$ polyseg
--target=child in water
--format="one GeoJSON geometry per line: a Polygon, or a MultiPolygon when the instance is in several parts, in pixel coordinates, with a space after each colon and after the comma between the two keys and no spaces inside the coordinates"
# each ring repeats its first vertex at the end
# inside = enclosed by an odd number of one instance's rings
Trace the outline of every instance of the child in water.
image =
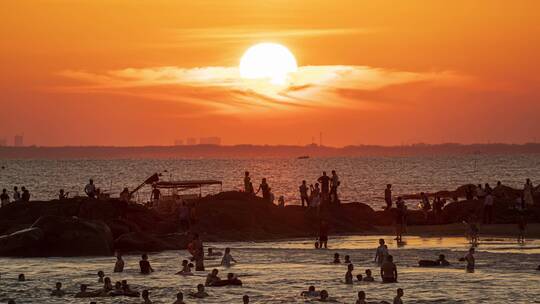
{"type": "Polygon", "coordinates": [[[320,295],[321,294],[317,291],[316,290],[314,286],[309,286],[309,287],[307,291],[303,291],[301,292],[301,296],[308,297],[319,297],[320,295]]]}
{"type": "Polygon", "coordinates": [[[364,277],[363,281],[370,282],[374,282],[374,277],[372,277],[372,273],[370,269],[366,269],[365,272],[366,276],[364,277]]]}
{"type": "Polygon", "coordinates": [[[354,268],[353,264],[348,264],[347,269],[347,271],[345,275],[345,283],[348,284],[353,284],[353,276],[352,272],[354,269],[354,268]]]}
{"type": "Polygon", "coordinates": [[[248,295],[244,295],[243,298],[243,304],[249,304],[250,299],[248,295]]]}
{"type": "Polygon", "coordinates": [[[149,274],[154,271],[150,264],[150,263],[148,260],[148,256],[145,252],[145,254],[142,254],[141,258],[142,258],[140,262],[139,261],[140,269],[140,273],[143,274],[149,274]]]}
{"type": "Polygon", "coordinates": [[[358,274],[356,277],[358,281],[358,282],[362,282],[363,280],[363,278],[361,274],[358,274]]]}
{"type": "Polygon", "coordinates": [[[470,272],[473,272],[475,267],[475,260],[474,255],[475,251],[474,248],[470,248],[468,254],[463,258],[467,263],[466,269],[470,272]]]}
{"type": "Polygon", "coordinates": [[[124,262],[121,254],[119,253],[117,253],[116,258],[117,258],[114,269],[114,272],[117,273],[123,272],[124,266],[124,262]]]}
{"type": "Polygon", "coordinates": [[[401,299],[404,294],[404,292],[402,288],[398,288],[397,291],[397,296],[394,298],[393,303],[394,304],[403,304],[402,300],[401,299]]]}
{"type": "Polygon", "coordinates": [[[342,262],[340,262],[340,257],[339,253],[335,253],[334,256],[333,264],[334,262],[334,264],[338,264],[342,262]]]}
{"type": "Polygon", "coordinates": [[[344,263],[346,264],[350,264],[351,263],[350,258],[350,256],[349,255],[345,255],[345,259],[344,263]]]}
{"type": "Polygon", "coordinates": [[[18,279],[19,282],[23,282],[26,281],[25,276],[24,274],[19,274],[18,279]]]}
{"type": "Polygon", "coordinates": [[[104,276],[105,276],[104,272],[100,270],[100,272],[99,270],[97,274],[98,276],[98,283],[103,283],[104,281],[104,276]]]}
{"type": "Polygon", "coordinates": [[[176,296],[177,300],[172,304],[185,304],[185,302],[183,300],[183,294],[182,292],[178,292],[176,296]]]}
{"type": "Polygon", "coordinates": [[[366,296],[364,291],[359,291],[358,294],[358,298],[356,302],[356,304],[367,304],[366,300],[365,302],[366,296]]]}
{"type": "Polygon", "coordinates": [[[228,267],[232,266],[231,265],[231,262],[237,263],[237,262],[232,256],[230,253],[231,249],[227,247],[225,250],[225,254],[224,254],[221,262],[221,266],[228,267]]]}
{"type": "Polygon", "coordinates": [[[141,296],[143,300],[143,304],[152,304],[152,302],[149,298],[149,294],[150,294],[148,290],[143,290],[142,294],[141,296]]]}
{"type": "Polygon", "coordinates": [[[202,284],[198,284],[197,287],[197,292],[192,292],[189,294],[191,297],[198,298],[204,298],[208,296],[209,296],[209,294],[205,292],[205,286],[202,284]]]}
{"type": "Polygon", "coordinates": [[[65,291],[62,290],[62,283],[58,282],[57,282],[55,286],[55,290],[54,290],[51,292],[51,296],[60,297],[64,296],[65,295],[65,291]]]}
{"type": "Polygon", "coordinates": [[[182,263],[182,270],[176,273],[178,275],[193,275],[192,271],[191,270],[191,266],[189,266],[193,264],[189,264],[188,260],[183,260],[182,263]]]}

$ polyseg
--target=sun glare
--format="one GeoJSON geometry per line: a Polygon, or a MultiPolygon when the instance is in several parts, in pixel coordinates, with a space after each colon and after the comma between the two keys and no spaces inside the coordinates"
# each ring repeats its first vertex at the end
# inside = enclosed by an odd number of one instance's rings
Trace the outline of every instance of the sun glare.
{"type": "Polygon", "coordinates": [[[289,73],[297,71],[297,63],[294,56],[285,46],[274,43],[260,43],[249,48],[243,55],[241,59],[239,68],[241,77],[245,79],[269,79],[272,84],[281,85],[285,84],[289,73]]]}

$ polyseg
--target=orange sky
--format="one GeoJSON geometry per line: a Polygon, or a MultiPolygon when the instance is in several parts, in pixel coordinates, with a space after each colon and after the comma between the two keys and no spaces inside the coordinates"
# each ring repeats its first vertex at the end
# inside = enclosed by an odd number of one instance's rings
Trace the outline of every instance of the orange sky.
{"type": "Polygon", "coordinates": [[[41,145],[171,145],[176,138],[220,136],[225,144],[307,144],[322,131],[324,144],[338,146],[353,144],[377,144],[388,145],[419,142],[497,142],[520,143],[536,140],[540,133],[540,1],[324,1],[316,0],[139,1],[69,0],[42,1],[0,1],[0,138],[10,138],[15,134],[24,133],[26,143],[41,145]],[[250,45],[267,41],[284,44],[294,53],[300,68],[287,88],[261,90],[250,88],[234,76],[241,56],[250,45]]]}

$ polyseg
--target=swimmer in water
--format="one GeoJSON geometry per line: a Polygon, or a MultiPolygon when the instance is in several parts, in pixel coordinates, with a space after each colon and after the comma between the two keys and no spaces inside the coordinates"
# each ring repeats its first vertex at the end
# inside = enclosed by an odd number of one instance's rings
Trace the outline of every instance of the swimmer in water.
{"type": "Polygon", "coordinates": [[[207,256],[220,256],[224,255],[220,252],[215,252],[212,250],[214,249],[209,247],[208,250],[207,256]]]}
{"type": "Polygon", "coordinates": [[[149,296],[150,294],[148,290],[143,290],[141,296],[143,300],[143,304],[150,304],[154,303],[150,300],[149,296]]]}
{"type": "Polygon", "coordinates": [[[398,276],[397,269],[396,265],[393,262],[393,256],[389,254],[385,261],[381,267],[381,276],[383,283],[396,283],[397,281],[398,276]]]}
{"type": "Polygon", "coordinates": [[[320,293],[320,299],[319,297],[318,301],[323,302],[338,302],[335,300],[330,298],[328,292],[326,290],[322,290],[320,293]]]}
{"type": "Polygon", "coordinates": [[[334,256],[333,264],[334,262],[334,264],[338,264],[341,263],[340,258],[340,257],[339,253],[335,253],[334,256]]]}
{"type": "Polygon", "coordinates": [[[105,276],[104,272],[100,270],[100,272],[99,270],[97,274],[98,276],[98,283],[103,283],[104,281],[104,276],[105,276]]]}
{"type": "Polygon", "coordinates": [[[364,291],[359,291],[358,294],[358,298],[356,302],[356,304],[367,304],[366,300],[365,302],[366,296],[366,295],[364,291]]]}
{"type": "Polygon", "coordinates": [[[183,302],[183,297],[184,297],[182,292],[178,292],[176,296],[176,301],[172,304],[185,304],[184,300],[183,302]]]}
{"type": "Polygon", "coordinates": [[[219,271],[217,269],[213,269],[207,276],[205,284],[205,286],[211,286],[216,283],[222,280],[218,277],[218,275],[219,271]]]}
{"type": "Polygon", "coordinates": [[[230,253],[231,249],[227,247],[225,250],[225,254],[224,254],[221,262],[221,266],[228,267],[232,266],[231,265],[231,262],[233,262],[236,264],[237,262],[232,256],[230,253]]]}
{"type": "Polygon", "coordinates": [[[243,298],[243,304],[249,304],[250,300],[249,296],[248,295],[244,295],[243,298]]]}
{"type": "Polygon", "coordinates": [[[19,282],[23,282],[26,281],[25,276],[24,274],[19,274],[18,279],[19,282]]]}
{"type": "Polygon", "coordinates": [[[403,298],[404,292],[402,288],[398,288],[397,291],[397,296],[395,298],[394,297],[393,304],[403,304],[402,299],[401,301],[402,296],[403,298]]]}
{"type": "Polygon", "coordinates": [[[209,294],[205,292],[205,286],[202,284],[198,284],[197,287],[197,292],[192,292],[189,294],[191,297],[198,298],[204,298],[208,296],[209,296],[209,294]]]}
{"type": "Polygon", "coordinates": [[[366,276],[364,277],[363,281],[370,282],[374,282],[374,277],[372,275],[372,271],[370,269],[366,269],[365,272],[366,276]]]}
{"type": "Polygon", "coordinates": [[[450,266],[450,264],[446,259],[445,255],[444,254],[440,254],[439,257],[438,262],[440,266],[450,266]]]}
{"type": "Polygon", "coordinates": [[[468,254],[463,258],[461,259],[467,262],[466,270],[469,272],[474,272],[475,266],[475,259],[474,255],[475,251],[474,248],[470,248],[468,254]]]}
{"type": "Polygon", "coordinates": [[[124,295],[124,292],[122,288],[122,283],[118,281],[115,284],[114,289],[108,293],[110,297],[111,296],[120,296],[124,295]]]}
{"type": "Polygon", "coordinates": [[[131,289],[127,282],[127,280],[122,280],[121,282],[123,293],[124,296],[135,297],[139,297],[139,292],[132,290],[131,289]]]}
{"type": "Polygon", "coordinates": [[[353,264],[348,264],[347,269],[347,271],[345,275],[345,283],[348,284],[353,284],[353,276],[352,272],[354,269],[354,268],[353,264]]]}
{"type": "Polygon", "coordinates": [[[191,270],[192,267],[189,265],[191,265],[188,260],[183,260],[182,263],[182,270],[176,273],[176,274],[181,275],[193,275],[192,271],[191,270]]]}
{"type": "Polygon", "coordinates": [[[109,277],[105,277],[104,279],[104,283],[103,290],[108,293],[109,291],[113,290],[113,286],[110,278],[109,277]]]}
{"type": "Polygon", "coordinates": [[[79,292],[75,294],[75,298],[85,298],[92,297],[95,295],[92,293],[87,291],[87,285],[85,284],[81,284],[80,286],[80,290],[79,292]]]}
{"type": "Polygon", "coordinates": [[[351,263],[350,256],[349,255],[345,255],[344,259],[345,258],[344,264],[345,263],[346,264],[350,264],[351,263]]]}
{"type": "Polygon", "coordinates": [[[315,286],[309,286],[307,291],[303,291],[301,292],[301,296],[308,297],[318,297],[320,296],[320,292],[316,291],[316,290],[315,286]]]}
{"type": "Polygon", "coordinates": [[[363,276],[360,274],[356,275],[356,277],[358,282],[362,282],[363,280],[363,276]]]}
{"type": "Polygon", "coordinates": [[[139,261],[140,269],[140,273],[143,274],[149,274],[154,271],[150,264],[150,263],[148,260],[148,256],[146,253],[142,254],[140,263],[139,261]]]}
{"type": "Polygon", "coordinates": [[[124,268],[124,264],[125,264],[121,254],[119,253],[117,253],[116,258],[117,258],[114,269],[114,272],[117,273],[123,272],[124,268]]]}
{"type": "Polygon", "coordinates": [[[60,297],[64,296],[65,295],[65,291],[62,290],[62,283],[58,282],[57,282],[55,286],[55,289],[51,292],[51,296],[60,297]]]}
{"type": "Polygon", "coordinates": [[[242,286],[242,281],[233,273],[228,273],[227,276],[227,285],[242,286]]]}

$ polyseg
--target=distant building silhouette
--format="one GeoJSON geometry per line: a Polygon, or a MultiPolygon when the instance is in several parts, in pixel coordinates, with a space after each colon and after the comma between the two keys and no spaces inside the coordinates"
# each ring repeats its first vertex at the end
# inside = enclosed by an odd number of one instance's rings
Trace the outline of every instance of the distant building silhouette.
{"type": "Polygon", "coordinates": [[[187,138],[186,144],[189,145],[197,145],[197,139],[195,138],[187,138]]]}
{"type": "Polygon", "coordinates": [[[20,147],[24,146],[24,136],[22,135],[15,135],[14,138],[14,146],[16,147],[20,147]]]}
{"type": "Polygon", "coordinates": [[[200,138],[200,144],[205,145],[220,145],[221,143],[221,138],[219,137],[207,137],[203,138],[200,138]]]}
{"type": "Polygon", "coordinates": [[[176,145],[174,146],[180,146],[184,145],[184,140],[180,139],[176,139],[174,144],[176,145]]]}

